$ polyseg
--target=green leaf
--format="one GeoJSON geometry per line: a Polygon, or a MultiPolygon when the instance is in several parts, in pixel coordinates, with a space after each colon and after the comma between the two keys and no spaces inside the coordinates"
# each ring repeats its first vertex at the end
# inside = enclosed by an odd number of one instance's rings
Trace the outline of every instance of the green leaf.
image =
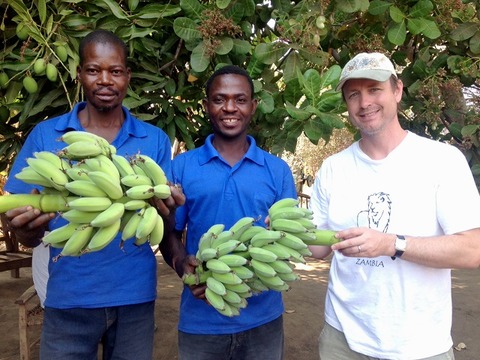
{"type": "Polygon", "coordinates": [[[406,27],[405,22],[401,22],[403,23],[393,25],[388,31],[387,33],[387,37],[390,42],[395,45],[401,45],[405,42],[406,36],[406,27]]]}
{"type": "Polygon", "coordinates": [[[240,39],[233,39],[233,47],[232,52],[236,54],[241,54],[241,55],[249,53],[251,49],[251,45],[249,41],[240,39]]]}
{"type": "Polygon", "coordinates": [[[305,95],[310,101],[310,102],[316,106],[316,104],[320,95],[321,86],[320,75],[316,69],[308,69],[304,75],[304,79],[303,84],[305,95]]]}
{"type": "Polygon", "coordinates": [[[182,39],[186,41],[190,41],[202,38],[202,34],[198,29],[198,24],[190,18],[183,17],[179,17],[174,20],[173,24],[173,28],[176,35],[182,39]]]}
{"type": "Polygon", "coordinates": [[[113,15],[118,18],[121,19],[127,20],[129,18],[128,17],[124,12],[117,2],[110,0],[99,0],[96,3],[99,5],[97,6],[104,7],[99,3],[103,2],[110,10],[113,15]]]}
{"type": "Polygon", "coordinates": [[[145,19],[154,19],[165,18],[174,15],[178,14],[182,9],[178,5],[166,4],[158,4],[152,3],[154,4],[149,4],[141,8],[141,9],[135,16],[136,18],[145,19]]]}
{"type": "Polygon", "coordinates": [[[331,92],[322,93],[318,102],[316,106],[319,111],[324,112],[335,111],[333,110],[337,108],[342,104],[343,100],[342,96],[340,92],[335,92],[331,91],[331,92]]]}
{"type": "Polygon", "coordinates": [[[194,48],[191,54],[191,65],[193,70],[200,73],[206,70],[210,62],[210,56],[208,55],[207,48],[204,43],[205,42],[201,42],[194,48]]]}
{"type": "Polygon", "coordinates": [[[216,5],[219,9],[223,9],[227,8],[230,4],[231,0],[216,0],[216,5]]]}
{"type": "Polygon", "coordinates": [[[390,16],[392,20],[396,23],[403,23],[403,22],[406,17],[404,13],[397,7],[392,5],[390,8],[390,16]]]}
{"type": "Polygon", "coordinates": [[[475,134],[480,129],[480,125],[467,125],[462,128],[461,133],[464,137],[467,136],[469,137],[475,134]]]}
{"type": "Polygon", "coordinates": [[[472,174],[475,176],[480,176],[480,165],[478,164],[474,164],[471,168],[472,174]]]}
{"type": "Polygon", "coordinates": [[[215,52],[220,55],[224,55],[229,53],[233,48],[233,39],[229,37],[223,37],[220,39],[220,43],[219,46],[216,47],[215,52]]]}
{"type": "Polygon", "coordinates": [[[375,0],[371,2],[369,7],[368,12],[373,15],[376,16],[383,14],[390,8],[391,4],[390,2],[378,0],[375,0]]]}
{"type": "Polygon", "coordinates": [[[207,8],[203,5],[197,0],[180,0],[180,6],[185,13],[186,16],[190,18],[198,20],[202,18],[202,13],[207,8]]]}
{"type": "Polygon", "coordinates": [[[312,113],[303,109],[300,109],[290,103],[291,102],[286,102],[285,108],[292,119],[298,120],[300,121],[304,121],[311,117],[312,113]]]}
{"type": "Polygon", "coordinates": [[[267,114],[273,112],[275,107],[275,103],[273,98],[271,94],[264,90],[262,90],[258,95],[259,100],[260,100],[258,104],[258,108],[263,114],[267,114]]]}
{"type": "Polygon", "coordinates": [[[468,22],[466,23],[460,24],[457,28],[452,31],[450,35],[453,40],[458,41],[463,41],[468,39],[472,37],[479,29],[479,23],[468,22]]]}
{"type": "Polygon", "coordinates": [[[342,70],[340,66],[338,65],[332,65],[321,77],[321,83],[322,81],[321,87],[324,88],[328,87],[329,85],[336,84],[338,81],[342,70]]]}
{"type": "Polygon", "coordinates": [[[422,18],[413,18],[407,20],[407,27],[410,32],[414,35],[417,35],[421,33],[425,28],[427,24],[426,25],[426,20],[422,18]]]}
{"type": "Polygon", "coordinates": [[[432,11],[434,7],[431,1],[427,0],[420,0],[410,9],[409,13],[409,17],[416,17],[414,18],[426,17],[430,16],[432,11]]]}
{"type": "Polygon", "coordinates": [[[47,14],[46,0],[38,0],[37,4],[38,14],[39,12],[40,23],[43,24],[45,23],[47,14]]]}
{"type": "Polygon", "coordinates": [[[470,49],[473,54],[480,54],[480,30],[476,32],[474,36],[470,38],[469,43],[470,49]]]}
{"type": "Polygon", "coordinates": [[[425,26],[422,32],[427,38],[432,39],[436,39],[440,37],[441,36],[441,32],[434,21],[432,20],[424,19],[425,26]]]}
{"type": "Polygon", "coordinates": [[[285,61],[285,65],[283,71],[283,77],[285,82],[287,83],[296,78],[296,76],[297,70],[301,70],[301,65],[300,58],[297,52],[293,51],[288,54],[288,55],[285,61]]]}
{"type": "Polygon", "coordinates": [[[353,13],[359,10],[360,10],[362,4],[361,1],[357,0],[337,0],[336,3],[338,9],[346,13],[353,13]]]}
{"type": "Polygon", "coordinates": [[[270,65],[278,61],[284,54],[284,50],[274,44],[268,43],[261,43],[255,48],[254,52],[257,58],[265,64],[270,65]]]}

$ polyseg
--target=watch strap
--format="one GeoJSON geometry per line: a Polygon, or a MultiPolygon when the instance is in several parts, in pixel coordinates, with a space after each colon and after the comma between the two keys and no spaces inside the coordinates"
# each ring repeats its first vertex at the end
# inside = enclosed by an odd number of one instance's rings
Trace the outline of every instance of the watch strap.
{"type": "MultiPolygon", "coordinates": [[[[397,257],[401,257],[403,255],[404,251],[405,250],[400,250],[396,248],[396,250],[395,255],[391,257],[393,259],[391,260],[395,260],[397,257]]],[[[396,239],[400,239],[404,241],[405,241],[405,236],[401,235],[396,235],[396,239]]]]}

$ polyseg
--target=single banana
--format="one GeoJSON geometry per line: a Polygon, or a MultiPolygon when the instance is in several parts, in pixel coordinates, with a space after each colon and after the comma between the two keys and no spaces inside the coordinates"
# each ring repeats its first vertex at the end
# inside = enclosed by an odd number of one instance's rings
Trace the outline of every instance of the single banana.
{"type": "Polygon", "coordinates": [[[66,173],[68,177],[72,180],[86,180],[90,181],[87,170],[76,165],[70,168],[66,169],[66,173]]]}
{"type": "Polygon", "coordinates": [[[252,227],[255,221],[256,220],[252,217],[244,217],[238,220],[237,220],[235,224],[231,226],[229,230],[233,233],[233,239],[234,239],[238,240],[243,233],[244,232],[248,229],[252,227]]]}
{"type": "Polygon", "coordinates": [[[267,229],[261,226],[256,226],[254,225],[247,229],[242,233],[238,239],[240,241],[243,243],[248,242],[253,238],[253,236],[261,232],[266,231],[267,231],[267,229]]]}
{"type": "Polygon", "coordinates": [[[284,286],[285,282],[277,275],[271,277],[267,277],[260,275],[257,274],[258,277],[264,285],[270,289],[272,289],[272,287],[276,288],[284,286]]]}
{"type": "Polygon", "coordinates": [[[223,242],[218,245],[216,245],[215,241],[212,245],[212,249],[213,247],[217,252],[219,257],[229,254],[235,250],[242,243],[237,240],[230,239],[223,242]]]}
{"type": "Polygon", "coordinates": [[[60,213],[61,214],[59,215],[71,223],[82,224],[88,224],[97,217],[97,215],[101,213],[100,211],[98,212],[93,212],[83,211],[75,209],[73,209],[60,213]]]}
{"type": "Polygon", "coordinates": [[[282,207],[274,210],[269,214],[270,218],[270,222],[271,221],[282,218],[285,219],[296,219],[303,218],[306,216],[304,211],[301,208],[297,207],[282,207]]]}
{"type": "Polygon", "coordinates": [[[137,239],[142,239],[148,237],[153,230],[157,222],[157,216],[158,214],[156,208],[152,206],[148,206],[144,211],[141,219],[138,225],[135,235],[137,239]]]}
{"type": "Polygon", "coordinates": [[[64,171],[72,166],[70,164],[66,159],[61,158],[56,154],[52,152],[48,151],[39,151],[33,153],[34,157],[46,160],[53,164],[58,168],[63,170],[64,171]]]}
{"type": "Polygon", "coordinates": [[[269,289],[265,284],[264,286],[263,282],[257,277],[253,277],[255,278],[250,279],[247,283],[251,290],[254,294],[270,290],[269,289]]]}
{"type": "Polygon", "coordinates": [[[251,293],[251,291],[250,287],[243,281],[237,284],[232,284],[224,283],[226,289],[233,291],[240,294],[241,293],[251,293]]]}
{"type": "Polygon", "coordinates": [[[122,184],[128,187],[132,187],[138,185],[148,185],[152,186],[153,184],[150,178],[147,176],[135,174],[131,174],[121,177],[121,180],[120,180],[122,184]]]}
{"type": "Polygon", "coordinates": [[[301,255],[305,257],[306,256],[312,256],[312,253],[308,247],[304,249],[301,249],[297,250],[301,255]]]}
{"type": "Polygon", "coordinates": [[[307,230],[306,232],[294,233],[295,236],[299,238],[303,241],[312,241],[316,239],[315,229],[310,229],[312,230],[307,230]]]}
{"type": "Polygon", "coordinates": [[[289,272],[291,273],[277,273],[277,276],[283,280],[284,281],[290,283],[296,281],[300,279],[299,275],[293,272],[289,272]]]}
{"type": "Polygon", "coordinates": [[[276,243],[277,246],[282,248],[286,251],[290,253],[290,256],[289,261],[295,262],[297,263],[301,263],[305,264],[306,262],[302,255],[299,252],[299,251],[284,245],[280,244],[281,243],[276,243]]]}
{"type": "Polygon", "coordinates": [[[57,155],[60,157],[69,159],[74,160],[80,160],[85,159],[90,157],[94,157],[104,153],[104,149],[98,144],[87,141],[79,141],[68,145],[58,152],[57,155]]]}
{"type": "Polygon", "coordinates": [[[276,261],[269,263],[268,264],[275,270],[277,274],[288,274],[293,272],[294,270],[294,266],[288,261],[280,260],[276,260],[276,261]]]}
{"type": "Polygon", "coordinates": [[[270,251],[276,255],[277,255],[277,259],[282,260],[289,260],[291,256],[291,253],[285,249],[285,246],[281,246],[277,243],[271,243],[273,244],[268,244],[263,246],[262,248],[266,250],[270,251]]]}
{"type": "Polygon", "coordinates": [[[73,180],[65,183],[65,188],[71,193],[80,196],[90,196],[101,197],[105,197],[108,195],[102,189],[90,180],[73,180]]]}
{"type": "Polygon", "coordinates": [[[239,255],[227,253],[227,254],[218,256],[218,260],[219,260],[224,263],[230,267],[238,267],[247,264],[247,259],[239,255]]]}
{"type": "Polygon", "coordinates": [[[285,198],[280,200],[279,200],[273,204],[271,206],[269,209],[269,215],[270,215],[276,211],[278,209],[288,207],[293,207],[298,205],[299,204],[299,200],[296,198],[285,198]]]}
{"type": "Polygon", "coordinates": [[[37,172],[30,167],[24,167],[22,170],[14,175],[16,179],[18,179],[28,184],[32,184],[41,186],[47,188],[51,188],[52,184],[50,180],[46,178],[42,175],[37,172]]]}
{"type": "Polygon", "coordinates": [[[262,262],[272,262],[278,259],[277,255],[274,253],[268,250],[258,247],[253,246],[249,246],[248,250],[251,257],[253,261],[254,259],[262,262]]]}
{"type": "Polygon", "coordinates": [[[221,261],[215,258],[208,260],[205,264],[208,269],[212,271],[212,273],[227,273],[232,272],[231,268],[228,265],[221,261]]]}
{"type": "Polygon", "coordinates": [[[220,233],[221,234],[215,235],[214,235],[210,246],[215,248],[221,244],[224,243],[229,240],[233,240],[232,238],[232,234],[229,230],[225,230],[220,233]]]}
{"type": "Polygon", "coordinates": [[[204,262],[205,262],[211,259],[216,258],[218,257],[218,253],[216,249],[212,248],[206,248],[202,250],[199,249],[197,258],[201,261],[204,262]]]}
{"type": "Polygon", "coordinates": [[[67,206],[71,209],[75,209],[85,211],[89,211],[96,212],[106,210],[113,202],[107,197],[81,197],[68,201],[67,206]]]}
{"type": "Polygon", "coordinates": [[[92,133],[87,132],[83,131],[70,131],[65,133],[57,140],[65,142],[68,145],[78,142],[89,142],[104,146],[108,146],[109,144],[104,138],[92,133]]]}
{"type": "Polygon", "coordinates": [[[307,248],[307,244],[301,239],[297,236],[293,234],[286,232],[284,232],[284,236],[277,240],[275,242],[289,247],[297,250],[307,248]]]}
{"type": "Polygon", "coordinates": [[[225,230],[225,225],[223,224],[214,224],[205,232],[213,235],[211,236],[216,237],[225,230]]]}
{"type": "Polygon", "coordinates": [[[126,202],[125,201],[124,208],[125,206],[125,210],[139,210],[144,208],[148,206],[148,204],[146,201],[142,200],[130,200],[126,202]]]}
{"type": "Polygon", "coordinates": [[[65,185],[69,180],[69,179],[65,172],[54,164],[44,159],[38,158],[27,158],[27,164],[34,170],[39,174],[50,180],[51,186],[59,190],[63,190],[65,185]]]}
{"type": "Polygon", "coordinates": [[[126,190],[125,195],[131,199],[139,200],[143,200],[151,198],[154,196],[154,189],[152,186],[146,185],[138,185],[130,188],[126,190]]]}
{"type": "Polygon", "coordinates": [[[257,276],[270,277],[276,276],[277,273],[268,263],[254,259],[253,258],[250,262],[251,266],[252,266],[253,270],[257,276]]]}
{"type": "Polygon", "coordinates": [[[114,177],[110,176],[106,173],[99,171],[89,171],[88,175],[91,181],[94,183],[107,194],[110,199],[116,200],[120,199],[124,194],[119,179],[115,179],[114,177]]]}
{"type": "Polygon", "coordinates": [[[149,176],[143,169],[134,162],[132,162],[131,166],[136,174],[144,176],[149,176]]]}
{"type": "Polygon", "coordinates": [[[104,227],[98,228],[88,243],[83,252],[91,252],[98,251],[104,248],[112,242],[115,238],[120,230],[121,220],[122,219],[118,219],[109,225],[104,227]]]}
{"type": "Polygon", "coordinates": [[[255,276],[255,274],[249,267],[245,266],[231,266],[231,270],[239,277],[243,280],[250,279],[254,276],[255,276]]]}
{"type": "Polygon", "coordinates": [[[297,233],[302,233],[307,232],[308,229],[297,221],[289,219],[277,219],[272,221],[271,221],[270,225],[273,230],[275,230],[287,232],[296,234],[297,233]]]}
{"type": "Polygon", "coordinates": [[[156,223],[152,231],[149,236],[149,241],[151,246],[155,246],[160,244],[163,239],[164,235],[164,221],[162,217],[158,214],[157,213],[157,218],[156,223]]]}
{"type": "Polygon", "coordinates": [[[78,227],[82,225],[75,223],[68,223],[64,225],[49,232],[43,237],[42,241],[46,244],[59,244],[67,241],[76,229],[78,227]]]}
{"type": "Polygon", "coordinates": [[[225,301],[224,308],[222,309],[217,309],[218,312],[224,316],[229,317],[239,316],[239,311],[233,306],[226,302],[225,301]]]}
{"type": "Polygon", "coordinates": [[[230,304],[241,304],[242,302],[242,298],[235,292],[231,290],[226,289],[226,292],[222,296],[225,301],[230,304]]]}
{"type": "Polygon", "coordinates": [[[261,247],[267,244],[273,243],[274,242],[279,239],[284,235],[281,231],[270,230],[266,230],[261,232],[260,232],[252,237],[250,241],[251,246],[261,247]]]}
{"type": "Polygon", "coordinates": [[[304,242],[308,245],[315,245],[330,246],[340,241],[340,240],[335,237],[336,232],[331,230],[330,230],[314,229],[315,239],[309,240],[304,240],[304,242]]]}
{"type": "Polygon", "coordinates": [[[210,290],[219,295],[222,296],[227,294],[227,291],[224,284],[218,280],[212,277],[208,277],[206,281],[206,285],[210,290]]]}
{"type": "Polygon", "coordinates": [[[117,154],[113,154],[111,157],[112,161],[115,165],[120,174],[120,177],[124,177],[128,175],[134,175],[136,174],[129,160],[126,158],[122,156],[117,154]]]}
{"type": "Polygon", "coordinates": [[[234,273],[233,272],[233,271],[225,273],[221,273],[212,271],[210,276],[212,276],[223,283],[223,284],[228,285],[228,284],[233,285],[241,284],[243,281],[239,276],[234,273]]]}
{"type": "Polygon", "coordinates": [[[205,294],[206,298],[210,305],[212,305],[215,309],[224,311],[226,306],[222,296],[214,292],[209,288],[207,287],[205,290],[205,294]]]}
{"type": "Polygon", "coordinates": [[[143,209],[142,211],[136,212],[131,217],[128,221],[123,228],[122,233],[122,238],[121,236],[122,241],[125,241],[135,236],[138,225],[139,224],[142,217],[143,209]]]}
{"type": "Polygon", "coordinates": [[[136,154],[135,159],[136,164],[143,169],[146,174],[152,179],[154,185],[167,184],[167,179],[165,173],[158,163],[154,160],[148,156],[144,154],[136,154]]]}
{"type": "Polygon", "coordinates": [[[121,219],[125,211],[125,207],[123,203],[118,202],[114,202],[105,210],[99,213],[89,224],[94,227],[100,228],[108,226],[121,219]]]}
{"type": "Polygon", "coordinates": [[[87,245],[91,238],[94,228],[88,225],[79,225],[73,233],[64,246],[59,256],[79,256],[86,245],[87,245]]]}
{"type": "Polygon", "coordinates": [[[83,160],[87,167],[92,171],[100,171],[105,173],[115,179],[120,179],[120,175],[119,171],[115,165],[109,157],[103,154],[101,154],[92,158],[88,158],[83,160]]]}
{"type": "Polygon", "coordinates": [[[165,184],[159,184],[154,186],[154,194],[157,198],[162,199],[166,199],[171,196],[171,190],[169,185],[165,184]]]}
{"type": "Polygon", "coordinates": [[[305,218],[292,219],[295,221],[299,223],[305,227],[305,228],[309,230],[316,229],[316,225],[311,221],[313,220],[308,219],[304,217],[305,218]]]}

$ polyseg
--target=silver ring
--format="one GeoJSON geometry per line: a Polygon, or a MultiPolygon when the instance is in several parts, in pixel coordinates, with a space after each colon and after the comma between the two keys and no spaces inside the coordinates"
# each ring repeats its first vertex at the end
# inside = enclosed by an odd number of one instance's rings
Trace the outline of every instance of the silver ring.
{"type": "Polygon", "coordinates": [[[359,253],[362,252],[360,244],[358,247],[358,251],[359,253]]]}

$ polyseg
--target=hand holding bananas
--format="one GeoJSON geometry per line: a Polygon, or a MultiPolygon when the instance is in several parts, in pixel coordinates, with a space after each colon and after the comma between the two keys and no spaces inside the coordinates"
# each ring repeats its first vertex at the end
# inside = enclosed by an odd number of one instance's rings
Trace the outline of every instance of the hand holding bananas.
{"type": "Polygon", "coordinates": [[[311,255],[307,245],[331,245],[337,242],[334,231],[316,229],[312,221],[313,215],[310,210],[298,207],[298,200],[293,198],[285,198],[273,204],[269,210],[270,229],[254,225],[255,219],[251,217],[245,217],[238,220],[232,227],[226,230],[224,224],[216,224],[210,227],[201,237],[196,257],[199,264],[195,269],[195,273],[186,273],[183,277],[184,283],[188,285],[205,285],[205,298],[218,312],[226,316],[232,316],[239,315],[241,309],[247,306],[247,298],[256,293],[269,290],[286,291],[290,289],[290,283],[298,279],[298,275],[294,273],[295,263],[306,263],[304,256],[311,255]]]}
{"type": "MultiPolygon", "coordinates": [[[[137,246],[149,241],[151,245],[158,245],[163,238],[164,228],[164,221],[152,204],[153,199],[169,199],[172,193],[164,172],[154,160],[145,155],[139,154],[132,155],[130,159],[116,154],[116,149],[104,139],[89,132],[71,131],[64,134],[59,140],[64,142],[68,145],[57,153],[42,151],[34,153],[32,157],[27,159],[27,166],[15,177],[27,183],[42,186],[43,190],[38,194],[17,194],[0,197],[0,213],[24,206],[30,206],[45,213],[57,212],[69,222],[64,226],[56,229],[44,236],[43,242],[62,249],[61,256],[76,256],[92,251],[97,251],[105,247],[114,239],[118,232],[122,232],[122,242],[133,238],[137,246]]],[[[177,192],[176,196],[180,198],[184,195],[177,192]]]]}

